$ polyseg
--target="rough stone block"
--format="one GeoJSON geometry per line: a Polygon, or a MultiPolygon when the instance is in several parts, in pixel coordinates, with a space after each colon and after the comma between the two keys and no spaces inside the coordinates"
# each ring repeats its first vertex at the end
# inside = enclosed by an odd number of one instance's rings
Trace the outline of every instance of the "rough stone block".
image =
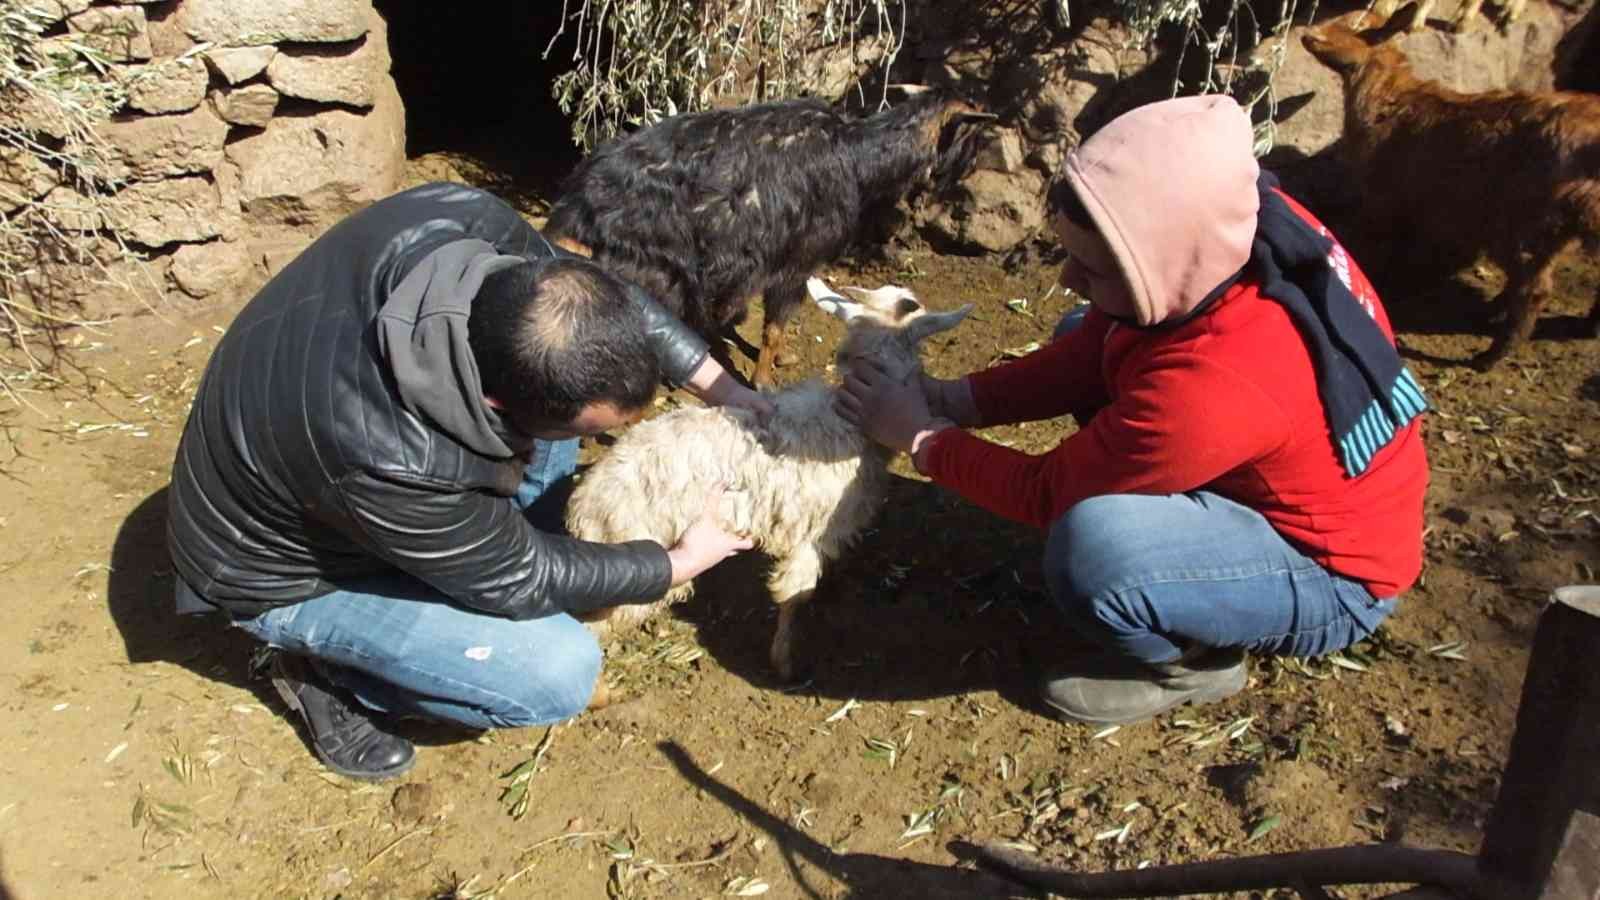
{"type": "Polygon", "coordinates": [[[90,0],[33,0],[27,6],[42,14],[44,22],[49,25],[57,24],[69,17],[88,9],[90,5],[90,0]]]}
{"type": "Polygon", "coordinates": [[[198,244],[185,244],[173,255],[171,275],[178,288],[188,295],[198,299],[221,293],[240,286],[248,279],[253,263],[243,243],[220,240],[198,244]]]}
{"type": "Polygon", "coordinates": [[[976,171],[962,182],[957,200],[951,206],[931,205],[919,210],[917,218],[919,227],[945,242],[961,248],[989,252],[1005,252],[1033,236],[1043,224],[1042,176],[1030,169],[1023,168],[1013,174],[984,169],[976,171]]]}
{"type": "Polygon", "coordinates": [[[128,97],[127,106],[131,109],[150,114],[162,114],[184,112],[194,109],[204,100],[209,78],[205,66],[196,59],[173,59],[137,66],[120,67],[115,73],[122,81],[128,97]]]}
{"type": "Polygon", "coordinates": [[[184,0],[178,14],[182,27],[194,40],[211,42],[223,46],[248,46],[284,42],[328,43],[354,40],[367,32],[371,7],[365,0],[184,0]]]}
{"type": "Polygon", "coordinates": [[[305,224],[329,222],[394,190],[405,164],[403,106],[392,81],[385,79],[372,110],[363,115],[338,108],[310,116],[276,117],[259,133],[229,143],[225,154],[241,173],[240,200],[247,220],[252,224],[305,224]]]}
{"type": "Polygon", "coordinates": [[[111,218],[116,230],[123,238],[145,246],[158,247],[171,243],[202,241],[219,235],[219,195],[216,186],[206,177],[193,176],[135,183],[114,195],[111,218]]]}
{"type": "Polygon", "coordinates": [[[371,107],[380,87],[388,77],[391,61],[388,49],[386,28],[380,16],[372,13],[372,27],[365,39],[353,46],[285,47],[273,58],[267,68],[269,81],[281,94],[302,99],[362,107],[371,107]]]}
{"type": "Polygon", "coordinates": [[[33,154],[16,147],[0,147],[0,213],[10,214],[27,203],[43,196],[61,182],[54,169],[33,154]]]}
{"type": "Polygon", "coordinates": [[[116,180],[156,178],[211,171],[222,159],[228,125],[205,104],[186,114],[165,116],[144,116],[104,124],[99,131],[118,156],[107,171],[97,174],[116,180]]]}
{"type": "Polygon", "coordinates": [[[279,100],[279,94],[271,86],[263,84],[253,84],[231,90],[213,90],[211,97],[212,103],[217,112],[223,119],[231,124],[252,127],[264,127],[271,121],[279,100]]]}
{"type": "Polygon", "coordinates": [[[146,11],[148,32],[154,57],[158,59],[179,57],[191,50],[196,44],[179,26],[175,9],[159,8],[151,8],[146,11]]]}
{"type": "Polygon", "coordinates": [[[102,203],[81,193],[70,185],[59,185],[48,192],[42,200],[46,218],[58,229],[73,232],[95,232],[107,227],[107,220],[102,203]]]}
{"type": "Polygon", "coordinates": [[[205,51],[202,55],[208,65],[222,77],[229,85],[236,85],[264,72],[278,51],[275,46],[264,46],[227,48],[218,48],[205,51]]]}
{"type": "Polygon", "coordinates": [[[146,13],[140,6],[106,6],[91,8],[67,18],[68,30],[77,34],[83,44],[95,50],[111,62],[134,62],[152,59],[153,52],[147,29],[146,13]]]}
{"type": "Polygon", "coordinates": [[[1025,163],[1021,136],[1014,129],[998,129],[989,142],[979,152],[975,162],[976,168],[1007,173],[1014,173],[1020,171],[1025,163]]]}

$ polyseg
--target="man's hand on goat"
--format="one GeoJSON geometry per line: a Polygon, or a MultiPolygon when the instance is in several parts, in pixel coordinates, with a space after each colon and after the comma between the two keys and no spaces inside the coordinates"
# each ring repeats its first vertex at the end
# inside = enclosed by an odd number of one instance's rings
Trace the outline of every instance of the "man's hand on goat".
{"type": "Polygon", "coordinates": [[[859,358],[852,361],[835,402],[837,410],[842,417],[861,428],[869,438],[887,447],[913,454],[922,441],[938,431],[955,426],[950,420],[937,417],[931,411],[920,379],[896,379],[875,360],[859,358]]]}
{"type": "Polygon", "coordinates": [[[773,403],[766,396],[739,383],[714,359],[708,356],[691,376],[686,387],[700,399],[710,405],[749,409],[763,425],[775,410],[773,403]]]}
{"type": "Polygon", "coordinates": [[[675,587],[690,580],[724,560],[754,546],[750,538],[731,534],[723,528],[718,516],[726,486],[719,483],[707,493],[705,507],[700,517],[690,524],[677,541],[667,552],[672,568],[671,586],[675,587]]]}

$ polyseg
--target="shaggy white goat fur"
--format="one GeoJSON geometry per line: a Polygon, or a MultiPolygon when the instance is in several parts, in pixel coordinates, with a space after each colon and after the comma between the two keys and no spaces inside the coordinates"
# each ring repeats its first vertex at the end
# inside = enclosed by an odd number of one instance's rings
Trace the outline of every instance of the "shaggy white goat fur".
{"type": "MultiPolygon", "coordinates": [[[[792,625],[796,609],[812,596],[825,561],[836,559],[871,521],[886,492],[890,454],[838,415],[833,406],[834,388],[814,379],[769,395],[777,410],[763,425],[746,411],[700,407],[679,409],[631,427],[604,457],[586,470],[566,510],[569,532],[584,540],[612,543],[649,538],[669,547],[703,511],[707,490],[719,483],[727,485],[719,515],[725,528],[750,538],[776,561],[767,584],[781,611],[769,657],[781,677],[793,678],[792,625]]],[[[894,376],[910,379],[921,373],[918,346],[928,335],[954,327],[972,307],[939,314],[926,313],[909,290],[891,285],[872,291],[846,288],[862,298],[859,303],[840,297],[814,277],[806,287],[819,306],[847,323],[847,336],[837,353],[840,368],[857,356],[876,359],[894,376]]],[[[603,634],[610,626],[638,623],[691,593],[693,587],[684,584],[659,601],[613,607],[589,625],[603,634]]]]}

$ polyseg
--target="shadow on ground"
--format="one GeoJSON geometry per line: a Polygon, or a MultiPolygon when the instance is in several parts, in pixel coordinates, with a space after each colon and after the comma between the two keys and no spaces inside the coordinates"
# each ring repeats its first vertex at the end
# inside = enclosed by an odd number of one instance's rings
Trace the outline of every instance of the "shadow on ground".
{"type": "MultiPolygon", "coordinates": [[[[230,626],[224,613],[179,615],[174,604],[174,574],[166,543],[168,488],[164,486],[141,502],[121,525],[113,546],[108,597],[108,609],[122,638],[130,664],[165,662],[183,667],[199,677],[251,692],[261,704],[283,716],[287,710],[267,677],[252,675],[251,661],[261,646],[254,638],[230,626]]],[[[444,745],[474,738],[479,732],[448,724],[407,720],[393,725],[395,732],[421,745],[444,745]]],[[[306,739],[299,717],[287,717],[306,739]]]]}
{"type": "Polygon", "coordinates": [[[895,477],[880,518],[849,555],[829,567],[812,603],[800,613],[795,658],[800,673],[795,684],[780,683],[767,658],[777,616],[766,587],[765,559],[753,553],[730,560],[699,579],[696,596],[673,612],[697,628],[697,642],[724,668],[754,685],[833,697],[883,701],[916,700],[994,690],[1012,704],[1038,711],[1033,684],[1042,668],[1090,647],[1071,633],[1044,593],[1038,572],[1042,538],[1037,532],[999,519],[926,482],[895,477]]]}
{"type": "MultiPolygon", "coordinates": [[[[801,896],[812,898],[844,896],[862,898],[915,897],[927,900],[964,900],[975,897],[1000,898],[1040,896],[989,873],[948,866],[939,866],[864,853],[837,854],[823,844],[720,781],[695,764],[688,753],[677,743],[668,741],[656,745],[684,779],[737,814],[742,819],[771,837],[776,843],[801,896]],[[821,871],[849,887],[847,895],[817,886],[802,863],[821,871]]],[[[971,859],[971,847],[955,842],[948,849],[961,859],[971,859]]]]}
{"type": "Polygon", "coordinates": [[[180,666],[204,678],[247,689],[263,697],[272,692],[266,682],[252,682],[249,677],[249,661],[256,642],[231,628],[222,614],[177,615],[174,594],[175,576],[166,544],[168,489],[165,485],[141,502],[127,517],[119,529],[112,550],[108,597],[109,612],[122,638],[130,664],[165,662],[180,666]]]}

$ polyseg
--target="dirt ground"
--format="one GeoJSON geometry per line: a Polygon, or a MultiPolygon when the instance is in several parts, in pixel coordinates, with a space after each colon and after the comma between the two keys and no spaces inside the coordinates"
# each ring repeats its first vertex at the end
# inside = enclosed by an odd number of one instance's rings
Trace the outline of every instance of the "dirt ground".
{"type": "MultiPolygon", "coordinates": [[[[1,399],[0,586],[10,624],[1,643],[0,897],[601,897],[1009,897],[1004,885],[958,866],[955,841],[1010,840],[1088,870],[1377,841],[1474,850],[1503,765],[1535,617],[1551,587],[1597,580],[1600,494],[1600,365],[1577,324],[1600,284],[1593,262],[1572,262],[1531,346],[1487,376],[1455,364],[1487,344],[1487,317],[1476,276],[1422,295],[1388,298],[1411,363],[1437,406],[1426,427],[1434,476],[1428,502],[1426,576],[1379,635],[1333,662],[1253,662],[1250,690],[1229,702],[1109,733],[1058,723],[1039,714],[1029,686],[1036,667],[1074,651],[1038,587],[1039,534],[996,520],[922,480],[901,459],[889,507],[856,555],[835,568],[806,617],[799,652],[810,672],[802,685],[777,684],[765,661],[774,618],[753,557],[720,568],[675,616],[610,647],[606,671],[623,701],[560,726],[485,734],[413,727],[420,762],[398,785],[346,782],[319,767],[267,683],[249,678],[250,642],[213,619],[176,619],[163,537],[168,470],[198,376],[237,303],[189,319],[141,317],[84,336],[64,385],[24,384],[27,409],[1,399]]],[[[1066,305],[1042,263],[1008,273],[997,261],[916,254],[831,275],[846,283],[905,283],[936,309],[974,301],[977,313],[927,348],[931,371],[957,375],[1044,339],[1066,305]]],[[[824,372],[840,326],[808,308],[793,328],[806,360],[780,373],[787,380],[824,372]]],[[[989,437],[1040,452],[1071,426],[1061,422],[993,429],[989,437]]]]}

